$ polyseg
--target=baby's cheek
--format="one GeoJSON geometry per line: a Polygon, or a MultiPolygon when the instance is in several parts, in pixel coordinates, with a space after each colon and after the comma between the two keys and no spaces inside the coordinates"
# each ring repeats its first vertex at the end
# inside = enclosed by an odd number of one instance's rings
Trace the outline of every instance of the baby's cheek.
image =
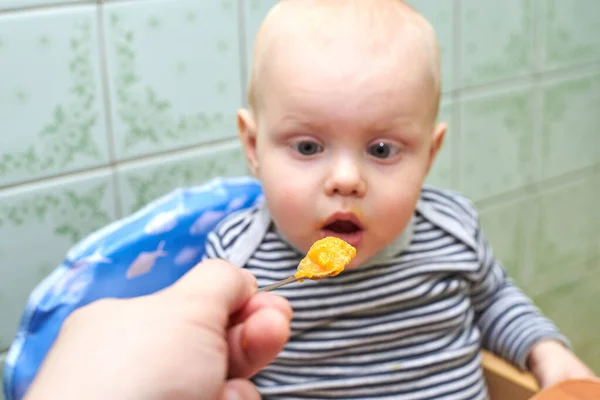
{"type": "Polygon", "coordinates": [[[302,189],[299,183],[295,185],[291,180],[288,181],[284,180],[279,182],[275,182],[269,187],[265,186],[265,195],[267,199],[269,209],[275,218],[282,220],[281,222],[297,222],[301,218],[307,214],[306,206],[307,200],[307,194],[302,189]]]}

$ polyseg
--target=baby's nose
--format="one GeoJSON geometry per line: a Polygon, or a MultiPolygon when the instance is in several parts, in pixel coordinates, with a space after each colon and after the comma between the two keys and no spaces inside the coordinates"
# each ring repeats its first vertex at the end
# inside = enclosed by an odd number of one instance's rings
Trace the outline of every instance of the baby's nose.
{"type": "Polygon", "coordinates": [[[336,195],[362,197],[364,196],[367,187],[366,182],[359,166],[352,162],[348,161],[340,161],[332,168],[327,179],[325,186],[326,193],[330,196],[336,195]]]}

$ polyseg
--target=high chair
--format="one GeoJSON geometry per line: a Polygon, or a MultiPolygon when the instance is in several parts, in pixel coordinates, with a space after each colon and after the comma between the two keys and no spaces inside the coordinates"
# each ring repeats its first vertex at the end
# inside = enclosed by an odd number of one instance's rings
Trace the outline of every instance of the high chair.
{"type": "MultiPolygon", "coordinates": [[[[206,235],[228,214],[254,205],[262,200],[261,185],[254,178],[242,178],[215,179],[201,186],[176,190],[156,200],[142,209],[93,233],[69,250],[64,261],[44,280],[31,293],[20,323],[17,336],[8,353],[4,373],[4,388],[6,400],[21,400],[55,339],[64,320],[75,309],[101,298],[129,298],[152,293],[173,283],[200,261],[203,255],[206,235]]],[[[483,363],[492,398],[517,400],[529,398],[538,389],[532,376],[521,373],[507,363],[484,351],[483,363]]]]}

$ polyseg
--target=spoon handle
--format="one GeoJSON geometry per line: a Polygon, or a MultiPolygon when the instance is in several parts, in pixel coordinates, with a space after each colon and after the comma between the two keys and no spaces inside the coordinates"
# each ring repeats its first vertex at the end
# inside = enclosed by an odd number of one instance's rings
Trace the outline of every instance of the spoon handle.
{"type": "Polygon", "coordinates": [[[259,292],[268,292],[276,289],[287,284],[295,282],[299,279],[294,276],[285,279],[274,283],[263,287],[258,289],[259,292]]]}

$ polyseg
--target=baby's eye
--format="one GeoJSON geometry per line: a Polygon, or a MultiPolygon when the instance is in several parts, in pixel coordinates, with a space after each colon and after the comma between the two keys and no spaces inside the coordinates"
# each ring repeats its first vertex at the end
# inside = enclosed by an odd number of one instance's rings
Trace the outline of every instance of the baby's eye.
{"type": "Polygon", "coordinates": [[[375,144],[368,147],[368,153],[377,158],[384,159],[393,156],[399,152],[399,150],[396,146],[383,142],[379,142],[375,144]]]}
{"type": "Polygon", "coordinates": [[[300,141],[293,145],[294,149],[300,153],[300,154],[308,156],[313,155],[319,153],[323,151],[323,147],[319,144],[313,141],[300,141]]]}

